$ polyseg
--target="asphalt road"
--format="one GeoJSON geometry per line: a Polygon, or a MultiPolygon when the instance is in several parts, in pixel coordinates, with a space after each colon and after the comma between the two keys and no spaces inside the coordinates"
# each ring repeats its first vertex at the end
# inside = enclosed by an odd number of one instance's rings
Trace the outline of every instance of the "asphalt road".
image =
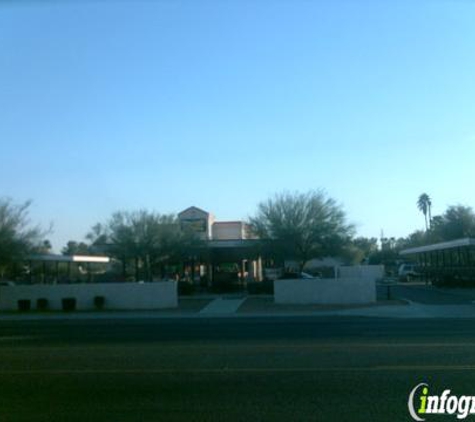
{"type": "MultiPolygon", "coordinates": [[[[468,292],[464,295],[463,291],[455,294],[449,290],[451,289],[435,288],[431,286],[426,286],[422,284],[404,284],[400,283],[396,285],[390,286],[391,299],[407,299],[417,303],[435,305],[470,304],[474,301],[473,295],[468,292]]],[[[380,285],[377,289],[378,297],[379,300],[387,298],[387,292],[388,286],[384,285],[380,285]]]]}
{"type": "MultiPolygon", "coordinates": [[[[310,318],[131,320],[0,322],[0,421],[274,421],[411,421],[407,409],[409,391],[420,382],[427,382],[435,393],[449,387],[455,393],[475,396],[475,328],[472,320],[395,320],[327,317],[310,318]]],[[[446,420],[440,416],[433,416],[433,420],[446,420]]]]}

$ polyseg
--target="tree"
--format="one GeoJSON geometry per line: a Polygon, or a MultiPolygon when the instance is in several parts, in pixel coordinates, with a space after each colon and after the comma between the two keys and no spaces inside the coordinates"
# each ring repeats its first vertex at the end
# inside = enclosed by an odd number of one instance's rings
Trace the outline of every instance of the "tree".
{"type": "Polygon", "coordinates": [[[466,237],[475,237],[475,213],[471,207],[460,205],[449,206],[443,215],[434,217],[433,222],[432,237],[432,241],[446,241],[458,239],[466,237]]]}
{"type": "Polygon", "coordinates": [[[457,205],[448,207],[444,214],[432,217],[431,231],[418,230],[410,234],[405,238],[397,239],[397,250],[422,246],[430,244],[458,239],[468,237],[475,237],[475,213],[471,207],[461,205],[457,205]]]}
{"type": "Polygon", "coordinates": [[[349,264],[360,264],[364,261],[368,261],[371,256],[378,251],[378,242],[377,238],[358,237],[351,240],[351,242],[345,247],[343,252],[343,256],[349,264]]]}
{"type": "Polygon", "coordinates": [[[417,203],[418,209],[423,213],[425,221],[425,225],[426,231],[431,228],[431,204],[432,206],[431,200],[428,194],[424,193],[422,193],[419,197],[417,203]]]}
{"type": "Polygon", "coordinates": [[[63,255],[90,255],[90,252],[89,247],[86,243],[82,242],[72,241],[73,240],[69,241],[68,241],[67,245],[61,251],[63,255]]]}
{"type": "Polygon", "coordinates": [[[352,243],[363,252],[365,258],[366,257],[367,257],[373,253],[378,250],[378,242],[377,238],[374,237],[370,238],[362,237],[358,237],[354,239],[353,239],[352,243]]]}
{"type": "Polygon", "coordinates": [[[402,239],[397,239],[394,237],[386,238],[388,237],[380,237],[380,248],[377,250],[372,252],[370,256],[368,261],[370,265],[384,265],[386,269],[391,271],[395,266],[397,260],[399,256],[399,252],[402,243],[402,239]]]}
{"type": "Polygon", "coordinates": [[[347,223],[345,213],[335,200],[326,196],[322,191],[311,191],[307,193],[285,193],[279,194],[259,204],[256,215],[249,220],[253,232],[262,239],[274,240],[275,251],[285,258],[298,260],[302,269],[308,260],[338,254],[349,241],[354,231],[353,225],[347,223]]]}
{"type": "Polygon", "coordinates": [[[185,249],[197,244],[196,239],[189,232],[181,230],[176,217],[170,214],[166,215],[141,210],[133,212],[117,212],[113,214],[106,224],[96,224],[87,236],[92,243],[90,249],[109,253],[122,262],[122,271],[125,276],[127,265],[132,261],[135,267],[135,278],[139,278],[139,269],[142,269],[143,276],[147,279],[152,279],[158,267],[163,267],[164,263],[177,259],[183,254],[185,249]]]}
{"type": "Polygon", "coordinates": [[[427,232],[422,230],[416,230],[405,238],[399,239],[399,249],[403,249],[415,247],[423,246],[431,242],[432,233],[427,232]]]}
{"type": "Polygon", "coordinates": [[[28,201],[21,204],[15,204],[9,199],[0,199],[0,278],[4,278],[12,266],[14,262],[20,260],[33,251],[35,247],[41,247],[45,233],[39,226],[32,226],[29,217],[28,211],[32,201],[28,201]]]}

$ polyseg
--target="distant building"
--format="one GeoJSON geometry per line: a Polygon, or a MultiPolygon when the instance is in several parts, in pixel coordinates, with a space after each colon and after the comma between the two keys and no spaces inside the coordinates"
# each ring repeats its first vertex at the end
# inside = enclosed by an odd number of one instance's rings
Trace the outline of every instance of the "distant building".
{"type": "Polygon", "coordinates": [[[193,206],[184,210],[178,214],[179,223],[182,229],[189,229],[197,234],[198,237],[202,240],[207,240],[211,239],[212,235],[212,227],[214,223],[214,216],[211,214],[199,208],[193,206]]]}
{"type": "Polygon", "coordinates": [[[256,237],[252,235],[249,225],[243,221],[216,221],[214,215],[199,208],[192,206],[179,213],[178,217],[181,229],[190,229],[197,234],[200,239],[205,240],[235,240],[256,239],[256,237]]]}
{"type": "Polygon", "coordinates": [[[187,275],[195,284],[199,283],[205,287],[226,287],[242,285],[249,281],[261,281],[263,277],[262,272],[262,260],[259,241],[252,233],[248,224],[243,221],[216,221],[214,215],[197,207],[192,206],[179,213],[178,217],[181,229],[191,229],[201,240],[205,241],[205,246],[189,259],[185,266],[187,275]]]}

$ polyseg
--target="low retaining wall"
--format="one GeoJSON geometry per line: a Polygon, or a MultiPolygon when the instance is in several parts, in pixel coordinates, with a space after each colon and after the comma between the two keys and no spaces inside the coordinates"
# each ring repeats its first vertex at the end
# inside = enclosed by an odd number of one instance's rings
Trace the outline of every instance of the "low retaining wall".
{"type": "Polygon", "coordinates": [[[282,304],[362,304],[376,302],[376,289],[375,282],[369,279],[355,278],[348,278],[346,279],[300,279],[278,280],[274,280],[274,297],[275,303],[282,304]]]}
{"type": "Polygon", "coordinates": [[[38,285],[0,286],[0,310],[18,310],[18,300],[31,300],[31,309],[37,309],[37,299],[46,299],[48,304],[47,309],[56,310],[62,310],[62,300],[66,298],[76,298],[76,310],[95,310],[94,301],[95,296],[102,296],[105,300],[103,309],[120,310],[130,310],[151,309],[174,308],[178,306],[177,285],[176,281],[166,281],[164,282],[142,283],[102,283],[80,284],[38,285]]]}

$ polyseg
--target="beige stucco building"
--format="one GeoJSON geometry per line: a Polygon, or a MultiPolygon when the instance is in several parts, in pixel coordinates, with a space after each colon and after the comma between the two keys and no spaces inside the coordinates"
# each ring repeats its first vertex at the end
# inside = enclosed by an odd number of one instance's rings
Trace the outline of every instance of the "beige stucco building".
{"type": "Polygon", "coordinates": [[[262,281],[262,260],[260,253],[259,241],[252,233],[247,223],[243,221],[217,221],[214,215],[199,208],[192,206],[179,213],[178,217],[181,229],[191,229],[204,243],[204,247],[193,256],[191,256],[187,265],[190,277],[195,284],[203,284],[207,287],[215,287],[232,285],[241,286],[250,281],[262,281]]]}

